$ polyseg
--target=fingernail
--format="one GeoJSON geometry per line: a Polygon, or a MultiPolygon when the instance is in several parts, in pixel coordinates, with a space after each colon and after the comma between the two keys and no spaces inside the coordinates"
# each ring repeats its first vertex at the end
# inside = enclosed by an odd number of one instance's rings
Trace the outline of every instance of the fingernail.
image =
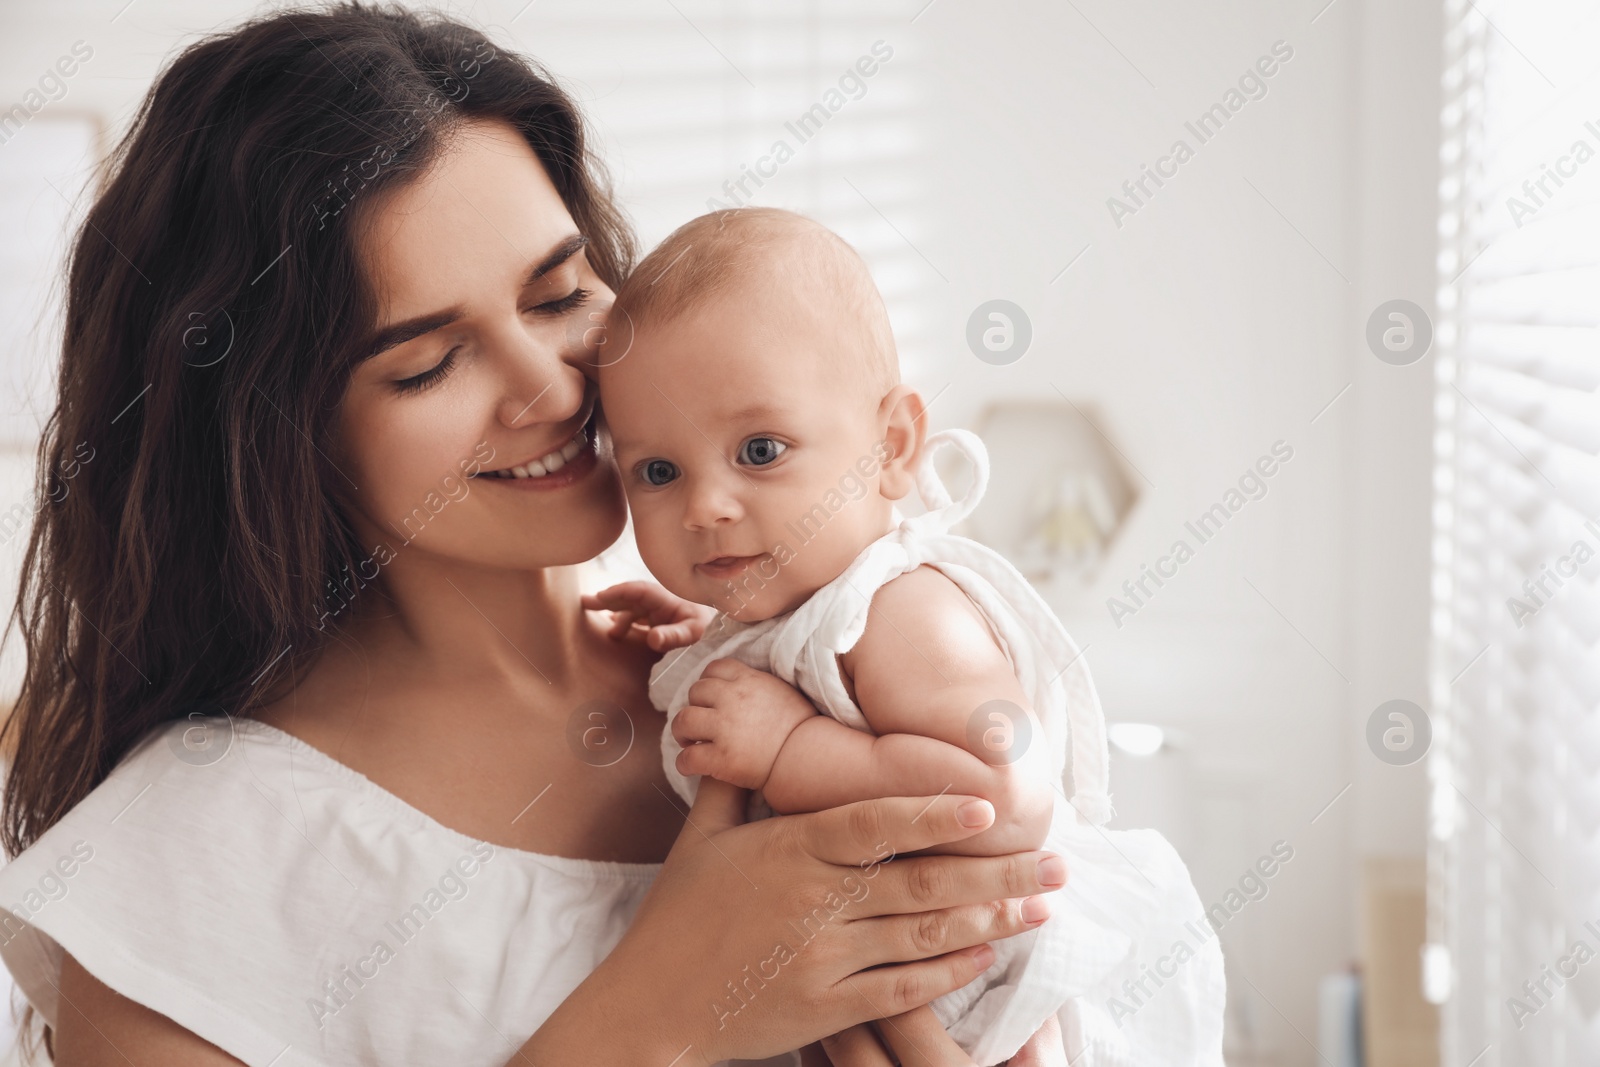
{"type": "Polygon", "coordinates": [[[1039,861],[1037,869],[1037,877],[1041,885],[1047,888],[1058,888],[1066,883],[1067,877],[1067,869],[1064,861],[1059,855],[1049,855],[1039,861]]]}
{"type": "Polygon", "coordinates": [[[958,821],[966,828],[978,828],[988,825],[993,819],[993,808],[986,800],[976,799],[962,804],[957,810],[958,821]]]}
{"type": "Polygon", "coordinates": [[[985,969],[991,965],[995,958],[995,953],[991,945],[985,944],[969,950],[975,964],[980,970],[985,969]]]}
{"type": "Polygon", "coordinates": [[[1024,921],[1030,924],[1040,923],[1050,916],[1050,905],[1043,897],[1034,896],[1023,899],[1020,909],[1021,915],[1024,921]]]}

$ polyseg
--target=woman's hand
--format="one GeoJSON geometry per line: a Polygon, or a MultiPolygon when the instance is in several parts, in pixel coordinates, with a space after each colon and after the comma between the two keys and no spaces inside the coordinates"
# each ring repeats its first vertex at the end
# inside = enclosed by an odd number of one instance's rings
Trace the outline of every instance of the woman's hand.
{"type": "Polygon", "coordinates": [[[746,793],[713,779],[703,779],[687,824],[623,940],[523,1048],[534,1061],[552,1065],[593,1062],[602,1043],[607,1061],[700,1064],[777,1055],[873,1019],[895,1018],[971,981],[994,960],[988,942],[1033,928],[1021,915],[1022,897],[1059,888],[1065,881],[1040,882],[1041,851],[993,857],[903,855],[974,836],[993,823],[994,809],[984,799],[962,796],[880,798],[813,813],[741,824],[746,793]]]}
{"type": "Polygon", "coordinates": [[[616,639],[642,642],[654,651],[663,652],[695,643],[702,636],[716,614],[713,608],[683,600],[652,582],[632,581],[612,586],[597,593],[582,595],[581,602],[584,609],[610,611],[612,615],[610,636],[616,639]]]}
{"type": "Polygon", "coordinates": [[[974,1062],[949,1036],[929,1006],[923,1006],[897,1016],[857,1025],[821,1041],[833,1067],[892,1067],[897,1063],[904,1067],[973,1067],[974,1062]]]}
{"type": "MultiPolygon", "coordinates": [[[[949,1036],[929,1006],[923,1006],[896,1017],[859,1025],[821,1041],[833,1067],[892,1067],[896,1062],[903,1067],[971,1067],[973,1061],[949,1036]]],[[[1053,1014],[1007,1063],[1007,1067],[1069,1067],[1058,1019],[1053,1014]]]]}

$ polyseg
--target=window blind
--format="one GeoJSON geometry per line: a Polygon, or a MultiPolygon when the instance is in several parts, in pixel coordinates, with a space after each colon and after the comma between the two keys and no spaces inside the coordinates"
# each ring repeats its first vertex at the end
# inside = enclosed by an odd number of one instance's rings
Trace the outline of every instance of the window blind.
{"type": "Polygon", "coordinates": [[[1436,741],[1429,758],[1429,945],[1424,951],[1424,993],[1442,1007],[1442,1063],[1458,1066],[1600,1064],[1600,651],[1600,200],[1600,103],[1594,69],[1600,34],[1594,6],[1569,0],[1445,0],[1437,313],[1431,697],[1436,741]]]}
{"type": "Polygon", "coordinates": [[[913,376],[929,345],[925,308],[946,282],[922,254],[928,220],[921,217],[921,90],[914,6],[902,0],[717,0],[619,0],[603,5],[539,1],[490,31],[540,60],[578,97],[602,142],[621,195],[647,250],[683,222],[714,208],[762,204],[802,211],[842,234],[866,259],[886,301],[906,372],[913,376]]]}

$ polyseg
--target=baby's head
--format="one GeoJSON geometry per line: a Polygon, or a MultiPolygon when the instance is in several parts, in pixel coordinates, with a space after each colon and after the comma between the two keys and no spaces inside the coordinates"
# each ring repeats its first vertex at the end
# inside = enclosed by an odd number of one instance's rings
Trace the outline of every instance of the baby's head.
{"type": "Polygon", "coordinates": [[[850,245],[814,221],[776,209],[742,208],[702,215],[674,232],[642,262],[622,287],[610,315],[599,387],[643,560],[661,584],[681,597],[726,611],[742,621],[758,621],[792,609],[839,575],[867,544],[892,529],[892,503],[912,490],[924,432],[922,401],[902,383],[885,308],[864,264],[850,245]]]}

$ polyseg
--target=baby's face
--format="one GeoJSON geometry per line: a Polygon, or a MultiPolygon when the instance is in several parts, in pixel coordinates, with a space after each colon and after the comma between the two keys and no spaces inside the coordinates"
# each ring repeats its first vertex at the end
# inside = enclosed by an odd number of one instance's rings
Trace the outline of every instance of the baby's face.
{"type": "Polygon", "coordinates": [[[798,314],[773,296],[739,292],[638,332],[623,358],[600,371],[601,402],[611,433],[642,559],[663,586],[678,595],[752,623],[791,610],[840,573],[867,544],[890,530],[892,504],[880,493],[879,472],[886,457],[877,397],[859,375],[828,373],[838,362],[818,353],[849,342],[850,323],[828,324],[822,314],[798,314]]]}

